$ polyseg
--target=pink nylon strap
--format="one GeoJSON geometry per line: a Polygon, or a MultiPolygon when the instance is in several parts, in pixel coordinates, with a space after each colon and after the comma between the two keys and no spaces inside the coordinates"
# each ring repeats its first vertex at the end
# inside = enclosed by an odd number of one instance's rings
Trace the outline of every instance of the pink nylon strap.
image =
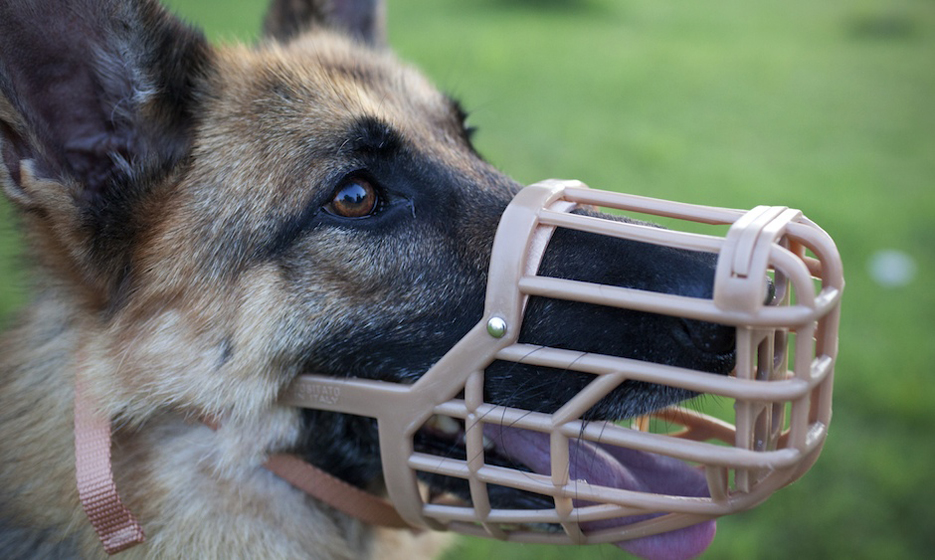
{"type": "Polygon", "coordinates": [[[396,529],[410,529],[417,533],[419,530],[408,525],[388,501],[357,488],[327,473],[291,454],[276,454],[271,456],[265,464],[266,468],[298,489],[342,512],[367,524],[396,529]]]}
{"type": "Polygon", "coordinates": [[[75,460],[78,493],[82,506],[108,554],[114,554],[145,541],[145,536],[140,523],[124,505],[119,497],[114,480],[111,461],[111,427],[109,419],[100,415],[86,394],[82,385],[79,372],[76,376],[74,410],[75,432],[75,460]]]}
{"type": "MultiPolygon", "coordinates": [[[[270,456],[264,464],[265,468],[297,489],[341,512],[370,525],[394,529],[411,529],[415,534],[422,531],[407,524],[388,501],[351,485],[292,454],[278,453],[270,456]]],[[[221,427],[217,418],[206,416],[201,421],[215,432],[221,427]]]]}
{"type": "MultiPolygon", "coordinates": [[[[86,394],[81,380],[80,374],[76,376],[74,408],[76,473],[78,492],[82,506],[108,554],[114,554],[146,541],[141,524],[120,499],[113,476],[111,457],[111,427],[109,419],[98,414],[86,394]]],[[[264,466],[278,476],[313,497],[344,513],[368,524],[387,528],[419,530],[408,525],[389,502],[355,487],[321,470],[293,455],[276,453],[270,457],[264,466]]],[[[211,419],[205,419],[205,423],[213,429],[217,429],[217,423],[211,419]]]]}

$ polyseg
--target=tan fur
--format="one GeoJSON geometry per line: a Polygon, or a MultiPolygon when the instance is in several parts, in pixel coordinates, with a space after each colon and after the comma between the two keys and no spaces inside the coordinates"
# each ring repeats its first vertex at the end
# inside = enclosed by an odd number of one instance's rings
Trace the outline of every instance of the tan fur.
{"type": "MultiPolygon", "coordinates": [[[[303,146],[313,143],[321,153],[341,152],[339,131],[352,116],[373,115],[399,129],[417,145],[466,174],[476,174],[457,138],[457,125],[446,120],[445,99],[418,74],[389,55],[362,48],[338,34],[320,30],[284,46],[272,42],[257,48],[234,46],[214,51],[201,121],[195,135],[190,168],[174,172],[141,202],[138,216],[144,226],[130,258],[135,273],[124,304],[110,312],[104,287],[108,279],[89,264],[87,233],[75,208],[75,186],[38,177],[28,160],[20,166],[20,185],[1,164],[0,182],[22,212],[24,231],[39,263],[35,301],[0,342],[0,490],[6,521],[25,528],[47,528],[45,546],[62,546],[50,555],[74,553],[87,559],[105,555],[80,507],[75,487],[72,416],[73,382],[81,374],[101,411],[114,419],[114,469],[124,501],[139,517],[148,535],[147,543],[123,553],[120,558],[364,558],[415,558],[435,555],[446,537],[373,530],[318,504],[260,466],[270,451],[289,448],[298,438],[298,411],[276,405],[277,396],[295,371],[276,371],[278,353],[311,328],[328,329],[332,318],[364,306],[384,306],[380,285],[392,272],[374,250],[362,251],[349,272],[346,248],[356,241],[337,232],[316,241],[315,282],[304,283],[302,297],[316,297],[320,316],[292,319],[298,294],[285,290],[274,268],[249,261],[250,250],[261,234],[257,229],[279,208],[306,205],[309,186],[321,181],[332,170],[308,165],[303,146]],[[221,419],[216,433],[198,421],[207,415],[221,419]],[[222,366],[225,343],[237,348],[235,355],[222,366]],[[341,256],[329,257],[329,245],[346,247],[341,256]],[[237,247],[228,246],[230,230],[238,232],[237,247]],[[346,290],[347,275],[355,277],[356,289],[346,290]]],[[[418,286],[413,286],[413,301],[393,303],[418,315],[418,286]]],[[[1,105],[0,118],[15,125],[19,117],[8,104],[1,105]]]]}

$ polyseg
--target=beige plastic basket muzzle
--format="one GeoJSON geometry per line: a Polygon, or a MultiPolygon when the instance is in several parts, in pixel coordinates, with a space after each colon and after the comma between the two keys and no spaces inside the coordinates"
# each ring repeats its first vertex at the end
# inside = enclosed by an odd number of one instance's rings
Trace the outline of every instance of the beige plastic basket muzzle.
{"type": "Polygon", "coordinates": [[[410,525],[517,541],[564,544],[620,542],[672,531],[753,507],[800,476],[815,462],[826,436],[831,413],[832,382],[843,279],[840,259],[831,238],[796,210],[765,206],[746,211],[690,205],[589,189],[580,183],[550,180],[530,186],[519,193],[503,214],[492,253],[484,319],[413,385],[309,375],[300,377],[284,396],[285,404],[371,417],[377,419],[385,480],[392,504],[410,525]],[[628,359],[516,343],[528,296],[545,296],[736,326],[736,369],[728,376],[628,359]],[[718,254],[713,299],[702,299],[537,276],[538,264],[554,228],[568,228],[644,242],[718,254]],[[496,359],[593,374],[593,381],[552,415],[485,403],[483,393],[485,368],[496,359]],[[641,418],[615,423],[581,421],[583,413],[626,380],[638,380],[712,395],[686,407],[671,407],[641,418]],[[636,457],[651,468],[676,469],[699,480],[701,491],[665,493],[648,485],[581,479],[576,457],[586,448],[591,453],[636,457]],[[453,420],[463,429],[464,460],[414,451],[413,437],[422,427],[453,420]],[[539,441],[547,464],[532,469],[512,469],[484,462],[492,439],[539,441]],[[417,483],[419,472],[465,479],[470,487],[470,501],[452,500],[427,501],[417,483]],[[555,507],[537,510],[493,508],[487,491],[496,484],[546,496],[555,507]],[[670,219],[672,230],[569,213],[580,204],[670,219]],[[687,222],[713,225],[718,234],[680,232],[678,226],[687,222]],[[772,280],[777,295],[767,304],[768,278],[772,280]],[[702,412],[712,402],[720,412],[702,412]]]}

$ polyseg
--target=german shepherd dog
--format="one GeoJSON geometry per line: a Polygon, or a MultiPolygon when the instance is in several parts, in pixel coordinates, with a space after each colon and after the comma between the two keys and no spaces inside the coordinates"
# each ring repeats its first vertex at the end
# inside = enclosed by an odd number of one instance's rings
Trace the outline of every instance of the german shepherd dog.
{"type": "MultiPolygon", "coordinates": [[[[382,479],[376,433],[372,420],[279,405],[276,398],[297,375],[309,372],[411,383],[481,319],[491,244],[501,214],[520,186],[489,164],[474,150],[461,106],[391,54],[384,43],[383,8],[377,0],[273,0],[258,45],[216,47],[153,0],[1,0],[0,5],[0,186],[17,213],[34,267],[32,301],[0,341],[0,555],[4,558],[91,558],[104,553],[80,505],[75,485],[73,405],[76,374],[113,427],[113,469],[123,499],[147,531],[147,542],[124,553],[127,557],[312,558],[416,557],[433,554],[433,538],[371,528],[308,497],[261,466],[271,452],[290,451],[351,484],[378,493],[382,479]],[[197,420],[218,418],[217,432],[197,420]]],[[[539,298],[530,301],[522,336],[526,342],[573,348],[725,373],[733,366],[732,331],[715,325],[539,298]]],[[[541,265],[543,274],[686,295],[710,295],[715,262],[701,254],[558,230],[541,265]]],[[[486,372],[488,402],[552,412],[588,382],[587,375],[495,363],[486,372]]],[[[593,407],[589,419],[624,419],[692,396],[686,391],[631,381],[593,407]]],[[[495,499],[504,504],[536,501],[520,491],[504,490],[495,499]]],[[[453,481],[428,480],[436,492],[464,493],[453,481]]],[[[417,445],[445,448],[441,434],[422,434],[417,445]]]]}

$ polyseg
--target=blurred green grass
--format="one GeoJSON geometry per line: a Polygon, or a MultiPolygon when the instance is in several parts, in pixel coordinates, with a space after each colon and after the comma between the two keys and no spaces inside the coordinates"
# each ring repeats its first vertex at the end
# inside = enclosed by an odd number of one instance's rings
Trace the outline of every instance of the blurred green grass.
{"type": "MultiPolygon", "coordinates": [[[[592,186],[690,202],[746,208],[763,203],[798,207],[835,237],[844,259],[847,279],[833,422],[824,454],[810,473],[754,511],[720,520],[717,539],[704,558],[928,558],[935,544],[935,486],[931,483],[935,452],[935,395],[930,378],[935,360],[935,291],[929,285],[935,262],[935,3],[916,0],[828,2],[711,0],[697,3],[643,0],[389,0],[390,40],[401,57],[421,67],[441,88],[461,98],[472,113],[480,152],[523,183],[550,177],[579,178],[592,186]],[[867,262],[876,251],[894,248],[905,252],[916,261],[917,275],[909,285],[885,288],[868,275],[867,262]]],[[[217,40],[254,39],[264,8],[262,0],[170,2],[217,40]]],[[[627,555],[611,547],[568,548],[515,545],[470,538],[447,559],[619,558],[627,555]]],[[[7,316],[24,299],[26,279],[7,207],[1,206],[0,313],[7,316]]]]}

